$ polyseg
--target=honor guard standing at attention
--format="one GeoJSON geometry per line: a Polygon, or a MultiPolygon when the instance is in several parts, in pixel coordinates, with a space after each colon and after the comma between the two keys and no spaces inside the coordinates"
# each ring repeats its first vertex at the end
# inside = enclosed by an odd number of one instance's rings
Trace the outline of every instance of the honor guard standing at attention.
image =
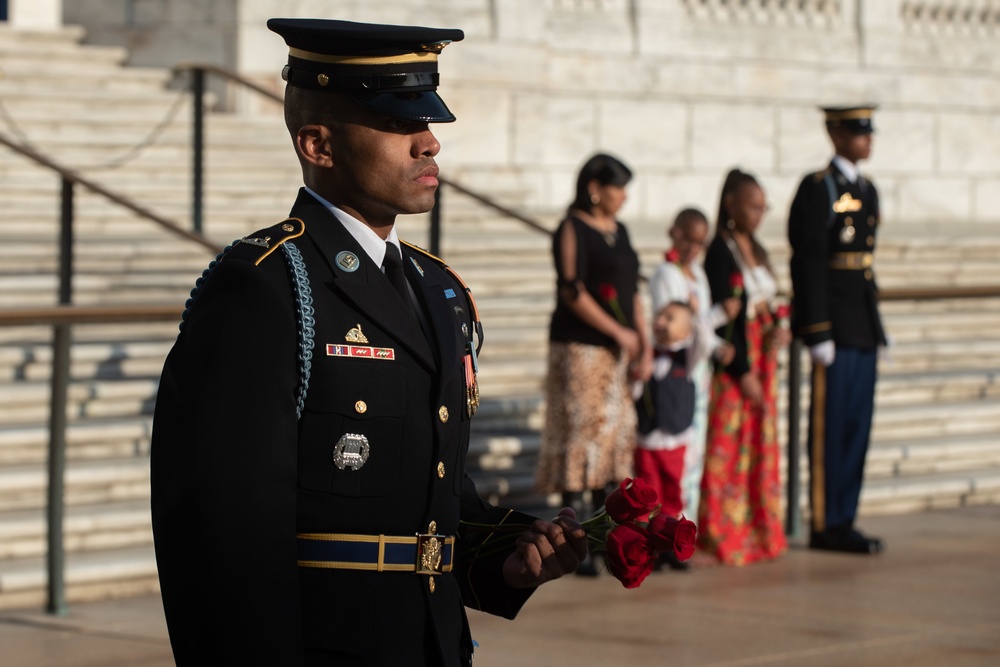
{"type": "Polygon", "coordinates": [[[470,423],[479,401],[475,358],[483,336],[471,292],[443,261],[397,239],[396,215],[426,212],[434,205],[439,145],[428,124],[456,119],[438,95],[437,57],[446,44],[463,39],[463,31],[304,19],[271,19],[267,25],[287,42],[285,118],[305,179],[288,219],[238,241],[207,268],[191,295],[178,338],[164,366],[155,411],[152,448],[152,511],[157,563],[170,638],[177,665],[334,665],[469,665],[473,645],[463,605],[512,619],[537,585],[575,570],[586,551],[586,535],[569,508],[550,523],[491,506],[480,498],[465,469],[470,423]],[[485,545],[490,533],[463,532],[460,523],[526,525],[518,539],[485,545]]]}
{"type": "Polygon", "coordinates": [[[808,347],[813,366],[809,434],[811,527],[810,548],[865,554],[877,553],[885,549],[883,540],[862,534],[854,527],[872,421],[878,347],[887,344],[878,309],[878,292],[874,275],[873,256],[880,212],[876,187],[859,173],[857,162],[868,158],[871,151],[873,106],[824,108],[827,130],[836,152],[828,168],[804,177],[792,203],[788,223],[788,236],[792,250],[791,275],[793,286],[793,331],[808,347]]]}

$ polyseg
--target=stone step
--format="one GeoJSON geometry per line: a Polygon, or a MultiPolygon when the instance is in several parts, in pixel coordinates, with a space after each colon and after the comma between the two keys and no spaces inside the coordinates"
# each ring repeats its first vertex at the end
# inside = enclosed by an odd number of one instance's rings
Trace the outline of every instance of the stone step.
{"type": "Polygon", "coordinates": [[[923,475],[914,478],[906,477],[877,479],[866,482],[862,489],[859,511],[862,516],[915,512],[980,504],[994,504],[1000,501],[1000,468],[993,468],[923,475]]]}
{"type": "MultiPolygon", "coordinates": [[[[157,593],[158,589],[155,562],[152,546],[147,544],[119,549],[68,554],[66,558],[65,581],[67,602],[77,603],[116,597],[122,597],[157,593]]],[[[0,562],[0,608],[6,609],[42,606],[46,599],[47,579],[45,561],[42,557],[34,556],[0,562]]]]}
{"type": "Polygon", "coordinates": [[[153,89],[163,89],[170,83],[172,76],[168,69],[131,67],[123,68],[108,68],[106,60],[115,56],[108,54],[98,61],[78,60],[72,63],[72,76],[67,76],[67,64],[65,60],[56,57],[41,63],[35,58],[19,58],[15,55],[5,56],[3,62],[3,77],[0,81],[0,90],[5,95],[16,88],[24,96],[38,91],[43,93],[52,89],[84,91],[99,90],[113,90],[121,93],[123,97],[153,89]]]}
{"type": "Polygon", "coordinates": [[[31,63],[46,62],[63,62],[71,69],[76,63],[102,64],[106,69],[117,70],[127,59],[127,50],[122,47],[102,45],[88,45],[84,46],[79,43],[83,36],[83,32],[74,28],[62,28],[50,31],[34,31],[15,28],[5,25],[0,38],[0,52],[5,62],[23,59],[31,63]]]}
{"type": "MultiPolygon", "coordinates": [[[[165,108],[162,117],[154,121],[147,114],[115,117],[98,114],[83,114],[69,120],[58,106],[40,109],[38,113],[13,118],[19,128],[35,145],[51,147],[63,142],[70,146],[102,146],[121,143],[132,144],[147,140],[155,132],[154,143],[158,145],[179,146],[192,146],[192,109],[190,101],[177,101],[187,93],[179,90],[171,90],[166,93],[173,96],[174,103],[181,106],[175,111],[173,104],[165,108]],[[93,132],[101,132],[100,136],[94,137],[93,132]]],[[[294,162],[289,136],[277,116],[229,116],[221,114],[207,114],[204,126],[206,141],[204,148],[209,163],[231,147],[271,154],[284,162],[294,162]],[[252,133],[254,137],[253,143],[248,145],[245,137],[252,133]]],[[[127,85],[144,85],[153,89],[163,90],[163,86],[151,86],[140,78],[120,79],[118,89],[127,85]]],[[[10,79],[0,79],[0,91],[8,92],[12,87],[10,79]]],[[[273,166],[257,165],[258,170],[268,169],[275,174],[273,166]]],[[[151,71],[147,78],[153,79],[160,71],[151,71]]],[[[122,100],[122,104],[127,108],[129,100],[122,100]]],[[[254,165],[247,164],[247,169],[251,171],[254,165]]],[[[123,178],[130,175],[122,172],[123,178]]],[[[24,90],[19,81],[18,88],[24,90]]]]}
{"type": "MultiPolygon", "coordinates": [[[[96,460],[68,461],[65,480],[67,506],[97,504],[111,502],[139,500],[149,497],[149,467],[148,456],[96,460]]],[[[13,465],[0,468],[0,512],[14,511],[44,507],[47,487],[47,473],[42,465],[13,465]]]]}
{"type": "MultiPolygon", "coordinates": [[[[139,456],[148,455],[151,430],[151,417],[130,415],[124,418],[112,419],[86,419],[68,421],[65,433],[67,460],[105,459],[128,459],[139,456]]],[[[45,422],[25,425],[0,425],[0,465],[44,464],[48,460],[49,431],[45,422]]]]}
{"type": "MultiPolygon", "coordinates": [[[[136,501],[87,506],[74,506],[67,509],[63,522],[64,532],[64,547],[67,553],[77,553],[99,551],[135,546],[148,546],[152,540],[149,501],[136,501]]],[[[44,556],[46,552],[47,517],[43,509],[4,512],[0,521],[0,561],[21,558],[44,556]]]]}
{"type": "MultiPolygon", "coordinates": [[[[66,413],[67,419],[123,417],[151,414],[159,379],[154,378],[106,381],[99,380],[71,381],[68,386],[66,413]]],[[[46,423],[50,413],[49,403],[51,390],[47,383],[37,382],[20,382],[0,385],[0,425],[46,423]]],[[[102,373],[112,374],[117,371],[106,370],[98,363],[95,375],[102,373]]],[[[163,368],[161,358],[158,368],[163,368]]]]}
{"type": "Polygon", "coordinates": [[[984,433],[963,433],[937,437],[896,439],[873,442],[867,458],[865,472],[868,479],[892,477],[896,478],[932,474],[957,472],[979,468],[1000,470],[1000,439],[993,431],[984,433]]]}

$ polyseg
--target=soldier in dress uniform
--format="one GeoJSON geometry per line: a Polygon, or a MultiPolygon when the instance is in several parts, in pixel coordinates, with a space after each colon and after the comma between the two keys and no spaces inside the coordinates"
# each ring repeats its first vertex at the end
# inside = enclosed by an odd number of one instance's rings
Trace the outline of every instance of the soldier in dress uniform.
{"type": "Polygon", "coordinates": [[[289,218],[238,241],[209,266],[191,295],[179,335],[163,369],[155,412],[152,448],[152,512],[157,561],[171,642],[178,665],[468,665],[473,645],[463,605],[512,619],[537,585],[575,570],[586,551],[586,535],[569,508],[550,523],[491,506],[479,498],[465,466],[471,420],[479,403],[476,356],[483,335],[471,292],[443,261],[397,239],[396,215],[425,212],[433,206],[439,145],[427,124],[455,119],[436,92],[438,55],[447,44],[463,39],[463,31],[304,19],[271,19],[267,25],[287,42],[285,117],[305,178],[289,218]],[[525,524],[516,541],[469,525],[525,524]]]}
{"type": "Polygon", "coordinates": [[[887,343],[878,310],[878,291],[874,275],[873,256],[879,221],[879,202],[875,186],[860,173],[856,163],[869,157],[873,132],[872,117],[875,106],[824,108],[827,130],[836,153],[828,167],[803,179],[792,203],[788,223],[788,235],[792,250],[791,271],[794,294],[792,331],[805,342],[813,363],[809,436],[811,524],[810,548],[867,554],[879,553],[886,547],[881,539],[864,535],[854,527],[871,427],[876,377],[877,349],[887,343]]]}

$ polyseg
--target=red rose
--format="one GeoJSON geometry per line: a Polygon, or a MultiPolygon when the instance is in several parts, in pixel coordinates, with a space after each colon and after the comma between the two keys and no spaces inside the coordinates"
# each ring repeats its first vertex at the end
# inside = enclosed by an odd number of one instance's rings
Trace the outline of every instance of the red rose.
{"type": "Polygon", "coordinates": [[[636,588],[653,570],[657,554],[651,545],[645,531],[633,524],[621,524],[612,529],[606,539],[607,563],[610,572],[627,588],[636,588]]]}
{"type": "Polygon", "coordinates": [[[790,313],[790,306],[787,304],[780,304],[776,309],[776,317],[780,320],[788,320],[790,313]]]}
{"type": "Polygon", "coordinates": [[[735,272],[731,274],[729,282],[730,286],[734,291],[741,290],[744,286],[744,278],[742,272],[735,272]]]}
{"type": "Polygon", "coordinates": [[[602,299],[609,302],[613,300],[617,299],[617,291],[614,285],[605,283],[599,286],[599,294],[602,299]]]}
{"type": "Polygon", "coordinates": [[[658,514],[651,521],[648,528],[650,543],[657,552],[673,551],[679,560],[685,560],[691,557],[695,550],[697,530],[696,525],[682,516],[680,519],[668,515],[658,514]]]}
{"type": "Polygon", "coordinates": [[[641,518],[645,520],[652,511],[656,510],[659,505],[658,497],[656,491],[639,478],[632,479],[626,478],[620,483],[620,488],[609,495],[605,503],[605,510],[616,523],[625,523],[635,521],[641,518]]]}
{"type": "Polygon", "coordinates": [[[675,248],[671,248],[670,250],[665,253],[665,261],[671,263],[677,264],[680,260],[679,252],[675,248]]]}

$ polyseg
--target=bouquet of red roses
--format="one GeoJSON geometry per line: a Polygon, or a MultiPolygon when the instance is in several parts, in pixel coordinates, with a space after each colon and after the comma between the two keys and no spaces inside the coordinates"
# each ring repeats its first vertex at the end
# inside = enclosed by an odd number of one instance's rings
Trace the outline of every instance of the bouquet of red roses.
{"type": "MultiPolygon", "coordinates": [[[[608,570],[627,588],[637,588],[652,571],[661,553],[671,552],[681,561],[691,558],[695,549],[696,525],[682,516],[678,518],[660,513],[661,506],[655,491],[640,478],[630,479],[626,478],[615,491],[608,496],[604,506],[590,518],[582,522],[592,551],[605,551],[608,570]]],[[[462,522],[463,526],[475,529],[486,529],[510,539],[502,542],[505,548],[529,526],[504,524],[487,526],[462,522]]]]}

